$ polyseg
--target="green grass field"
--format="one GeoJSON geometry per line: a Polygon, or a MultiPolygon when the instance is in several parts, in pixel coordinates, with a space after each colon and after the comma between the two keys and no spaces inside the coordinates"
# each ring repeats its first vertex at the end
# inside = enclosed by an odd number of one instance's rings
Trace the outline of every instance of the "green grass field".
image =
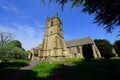
{"type": "Polygon", "coordinates": [[[64,65],[60,62],[54,62],[51,64],[48,62],[44,62],[40,63],[34,67],[31,71],[28,71],[30,72],[21,79],[22,80],[27,80],[25,79],[34,80],[43,80],[54,74],[55,71],[63,66],[64,65]]]}
{"type": "Polygon", "coordinates": [[[23,67],[27,65],[28,65],[29,61],[30,60],[15,60],[13,61],[12,59],[12,61],[5,63],[0,63],[0,78],[3,78],[7,76],[13,72],[17,70],[21,67],[23,67]]]}
{"type": "Polygon", "coordinates": [[[88,61],[83,60],[79,62],[78,62],[73,66],[69,72],[67,77],[66,80],[120,80],[120,74],[119,76],[120,72],[120,59],[102,60],[104,59],[100,60],[96,60],[88,61]]]}
{"type": "MultiPolygon", "coordinates": [[[[62,68],[64,68],[64,65],[63,64],[67,63],[71,63],[75,65],[70,66],[70,70],[68,71],[67,72],[67,77],[64,78],[64,80],[120,80],[120,58],[113,58],[109,60],[101,59],[97,59],[89,61],[88,61],[84,59],[76,59],[70,58],[72,59],[66,59],[68,60],[58,62],[54,62],[51,64],[48,62],[42,62],[38,64],[31,70],[26,70],[28,73],[23,76],[20,80],[28,80],[26,79],[33,80],[45,80],[49,78],[51,76],[57,73],[55,72],[62,68]]],[[[9,63],[3,67],[0,68],[0,76],[1,74],[0,78],[3,77],[4,77],[12,72],[17,70],[17,69],[26,65],[30,62],[29,61],[25,61],[19,60],[18,61],[14,61],[9,63]]],[[[2,65],[1,63],[0,66],[2,65]]]]}
{"type": "Polygon", "coordinates": [[[75,64],[71,67],[70,71],[66,72],[68,73],[64,80],[120,80],[120,75],[119,77],[120,71],[120,59],[113,59],[109,60],[99,59],[95,60],[87,61],[83,59],[67,59],[67,60],[60,62],[56,62],[52,64],[50,64],[47,62],[40,63],[36,66],[26,75],[20,80],[27,80],[25,79],[34,80],[45,80],[50,76],[54,74],[55,74],[56,71],[64,66],[63,63],[73,63],[75,64]]]}

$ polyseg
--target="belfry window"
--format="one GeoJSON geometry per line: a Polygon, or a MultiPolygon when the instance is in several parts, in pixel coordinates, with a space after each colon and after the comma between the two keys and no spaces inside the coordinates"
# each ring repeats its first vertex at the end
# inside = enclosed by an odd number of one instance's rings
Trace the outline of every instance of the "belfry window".
{"type": "Polygon", "coordinates": [[[53,25],[53,21],[51,21],[51,28],[53,25]]]}
{"type": "Polygon", "coordinates": [[[50,33],[52,34],[54,32],[51,31],[50,33]]]}
{"type": "Polygon", "coordinates": [[[77,52],[80,53],[80,49],[77,45],[77,52]]]}

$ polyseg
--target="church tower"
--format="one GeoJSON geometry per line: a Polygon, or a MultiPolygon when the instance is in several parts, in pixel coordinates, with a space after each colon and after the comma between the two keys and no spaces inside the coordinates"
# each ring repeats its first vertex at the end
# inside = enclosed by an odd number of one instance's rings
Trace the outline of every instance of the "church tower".
{"type": "Polygon", "coordinates": [[[48,18],[47,16],[46,26],[46,30],[44,38],[42,45],[42,48],[41,46],[39,56],[40,60],[46,60],[50,58],[54,60],[63,58],[68,56],[68,53],[65,42],[63,35],[62,22],[58,16],[58,13],[55,14],[57,15],[51,18],[48,18]]]}

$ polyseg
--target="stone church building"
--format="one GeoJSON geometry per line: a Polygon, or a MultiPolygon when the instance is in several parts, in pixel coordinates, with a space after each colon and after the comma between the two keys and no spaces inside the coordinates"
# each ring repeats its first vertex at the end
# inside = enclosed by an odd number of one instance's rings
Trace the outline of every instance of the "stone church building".
{"type": "Polygon", "coordinates": [[[89,36],[84,38],[71,40],[69,41],[65,41],[64,39],[62,26],[62,22],[58,16],[58,14],[55,14],[57,15],[51,18],[49,18],[47,17],[46,25],[46,29],[43,42],[42,44],[35,48],[32,48],[29,54],[29,59],[35,60],[33,59],[40,60],[50,60],[48,59],[57,60],[68,58],[73,58],[71,57],[78,58],[84,58],[82,46],[87,44],[91,44],[92,48],[92,53],[93,51],[92,56],[93,54],[94,58],[100,58],[101,56],[99,51],[97,47],[94,42],[89,36]]]}

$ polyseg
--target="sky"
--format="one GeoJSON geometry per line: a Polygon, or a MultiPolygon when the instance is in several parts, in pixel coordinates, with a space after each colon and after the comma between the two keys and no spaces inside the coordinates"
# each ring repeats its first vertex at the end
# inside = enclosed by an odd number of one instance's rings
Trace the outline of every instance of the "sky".
{"type": "Polygon", "coordinates": [[[46,19],[47,17],[51,18],[56,15],[56,12],[58,12],[58,15],[61,20],[62,20],[63,26],[64,36],[65,40],[71,40],[75,39],[82,38],[89,36],[94,40],[95,39],[107,39],[112,44],[117,40],[119,40],[120,38],[120,37],[115,36],[118,34],[118,27],[115,28],[112,33],[108,33],[104,30],[102,26],[98,26],[97,24],[93,24],[94,20],[94,15],[89,15],[86,13],[82,13],[81,11],[82,7],[76,7],[71,9],[70,6],[70,4],[66,4],[66,5],[63,12],[60,6],[54,3],[51,3],[51,5],[48,5],[48,3],[44,4],[41,3],[41,0],[0,0],[0,31],[3,32],[9,32],[13,34],[15,40],[19,40],[21,42],[24,49],[29,50],[32,48],[37,46],[42,43],[44,36],[46,25],[46,19]]]}

